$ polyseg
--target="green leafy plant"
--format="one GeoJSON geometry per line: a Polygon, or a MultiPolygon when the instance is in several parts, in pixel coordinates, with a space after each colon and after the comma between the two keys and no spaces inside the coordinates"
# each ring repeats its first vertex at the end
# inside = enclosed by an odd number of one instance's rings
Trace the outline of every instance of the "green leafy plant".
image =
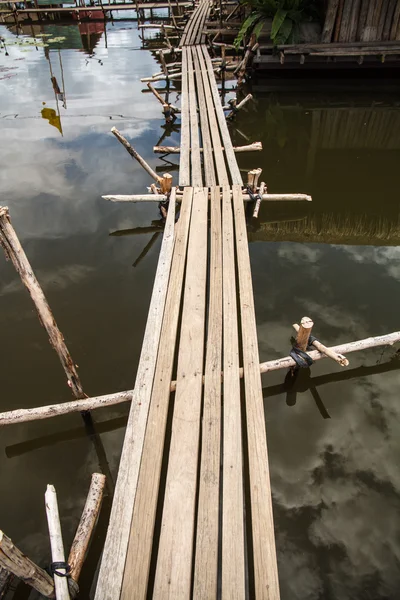
{"type": "Polygon", "coordinates": [[[309,19],[317,13],[317,0],[242,0],[241,4],[251,7],[251,13],[244,22],[235,40],[235,46],[238,47],[248,34],[253,33],[258,38],[266,20],[272,19],[272,24],[270,37],[274,45],[277,45],[296,42],[298,37],[298,27],[301,21],[309,19]]]}

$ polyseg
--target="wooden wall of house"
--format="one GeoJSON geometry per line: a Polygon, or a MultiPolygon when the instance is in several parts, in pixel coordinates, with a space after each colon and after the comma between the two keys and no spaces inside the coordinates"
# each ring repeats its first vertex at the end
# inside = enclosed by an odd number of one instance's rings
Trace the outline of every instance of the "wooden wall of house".
{"type": "Polygon", "coordinates": [[[341,42],[383,42],[400,40],[400,0],[329,0],[321,39],[322,43],[341,42]]]}

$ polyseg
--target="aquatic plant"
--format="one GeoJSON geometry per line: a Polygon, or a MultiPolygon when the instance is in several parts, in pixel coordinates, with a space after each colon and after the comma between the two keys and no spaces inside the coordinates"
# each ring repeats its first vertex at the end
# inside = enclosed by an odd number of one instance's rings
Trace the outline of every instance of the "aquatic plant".
{"type": "Polygon", "coordinates": [[[318,12],[316,0],[241,0],[241,4],[250,8],[251,12],[242,25],[235,42],[237,48],[247,35],[254,33],[257,39],[258,38],[266,21],[272,19],[272,24],[270,36],[274,45],[289,43],[295,43],[298,38],[298,28],[300,23],[317,16],[318,12]]]}

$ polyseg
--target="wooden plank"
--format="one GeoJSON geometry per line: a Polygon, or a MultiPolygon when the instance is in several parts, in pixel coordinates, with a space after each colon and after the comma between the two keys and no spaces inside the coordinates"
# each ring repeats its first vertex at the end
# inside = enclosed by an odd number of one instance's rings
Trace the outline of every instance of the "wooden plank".
{"type": "Polygon", "coordinates": [[[361,5],[359,19],[357,29],[357,34],[356,36],[358,42],[359,40],[362,44],[361,40],[363,40],[363,34],[366,22],[368,12],[369,0],[361,0],[361,5]]]}
{"type": "Polygon", "coordinates": [[[222,599],[230,600],[233,598],[245,600],[245,565],[243,483],[242,427],[239,368],[239,349],[237,304],[234,232],[230,188],[226,185],[223,189],[222,211],[223,231],[223,368],[224,373],[223,382],[223,503],[222,526],[222,599]]]}
{"type": "Polygon", "coordinates": [[[193,37],[194,33],[196,30],[197,24],[198,22],[201,9],[201,4],[199,4],[193,14],[190,20],[190,25],[188,30],[187,37],[185,44],[189,46],[190,45],[192,45],[193,37]]]}
{"type": "Polygon", "coordinates": [[[195,44],[200,44],[203,33],[204,25],[210,11],[210,7],[208,2],[204,2],[204,7],[199,20],[199,23],[196,34],[195,44]]]}
{"type": "Polygon", "coordinates": [[[369,0],[368,8],[364,28],[361,34],[361,41],[374,41],[373,20],[376,5],[379,0],[369,0]]]}
{"type": "Polygon", "coordinates": [[[108,529],[101,563],[96,591],[95,600],[114,600],[120,593],[129,539],[129,535],[143,446],[160,336],[172,259],[174,242],[175,200],[175,190],[173,190],[156,273],[135,385],[119,468],[118,475],[108,529]]]}
{"type": "Polygon", "coordinates": [[[201,47],[199,45],[196,49],[197,57],[199,61],[202,76],[207,108],[213,146],[214,156],[216,166],[218,183],[225,185],[229,183],[229,180],[224,157],[223,150],[220,138],[219,129],[215,111],[207,69],[205,65],[204,59],[201,47]]]}
{"type": "Polygon", "coordinates": [[[400,26],[400,1],[398,1],[394,12],[393,20],[390,32],[390,40],[394,40],[393,41],[397,39],[397,34],[398,26],[400,26]]]}
{"type": "Polygon", "coordinates": [[[211,214],[210,237],[210,284],[206,354],[202,432],[201,467],[199,485],[199,494],[193,596],[194,600],[212,599],[217,597],[218,564],[219,500],[220,469],[221,421],[221,383],[222,351],[222,248],[220,187],[211,190],[210,210],[211,214]]]}
{"type": "Polygon", "coordinates": [[[197,106],[196,90],[194,80],[193,61],[190,47],[187,48],[188,88],[189,101],[190,123],[191,151],[191,182],[193,187],[200,187],[203,185],[201,163],[199,131],[199,122],[197,106]]]}
{"type": "Polygon", "coordinates": [[[349,41],[348,37],[350,24],[350,17],[352,10],[353,0],[344,0],[344,4],[341,24],[340,27],[338,41],[341,42],[345,42],[349,41]]]}
{"type": "Polygon", "coordinates": [[[388,41],[390,37],[390,32],[393,19],[397,3],[397,0],[390,0],[390,2],[386,16],[382,36],[382,41],[388,41]]]}
{"type": "Polygon", "coordinates": [[[242,185],[242,179],[238,165],[235,156],[232,143],[224,114],[220,100],[218,89],[213,70],[212,63],[207,50],[206,46],[201,46],[207,68],[211,91],[214,102],[215,111],[218,119],[221,136],[225,150],[226,159],[229,167],[232,183],[242,185]]]}
{"type": "Polygon", "coordinates": [[[188,84],[188,56],[187,58],[188,49],[184,48],[182,51],[182,75],[181,98],[181,142],[180,140],[181,151],[179,171],[179,185],[182,187],[190,185],[190,122],[189,107],[188,84]]]}
{"type": "Polygon", "coordinates": [[[202,141],[203,153],[203,161],[205,176],[205,185],[209,187],[215,186],[216,182],[214,164],[212,146],[210,132],[209,120],[207,111],[206,96],[203,85],[202,75],[197,53],[195,48],[192,48],[192,53],[196,77],[198,102],[200,114],[200,120],[202,141]]]}
{"type": "Polygon", "coordinates": [[[202,4],[199,4],[194,11],[185,27],[184,33],[185,35],[185,39],[182,38],[180,45],[181,47],[184,45],[192,45],[192,41],[193,33],[196,29],[196,28],[202,8],[202,4]]]}
{"type": "Polygon", "coordinates": [[[166,486],[153,597],[162,599],[185,600],[190,599],[194,532],[196,488],[197,484],[204,344],[207,249],[207,195],[203,189],[195,189],[194,192],[186,271],[184,299],[177,372],[177,381],[169,458],[166,486]]]}
{"type": "Polygon", "coordinates": [[[236,184],[233,188],[233,203],[239,284],[244,378],[249,464],[250,491],[255,588],[255,599],[277,600],[280,598],[275,542],[268,456],[263,399],[259,366],[259,358],[253,292],[246,226],[241,187],[236,184]]]}
{"type": "Polygon", "coordinates": [[[172,265],[160,341],[159,352],[156,369],[138,485],[133,515],[121,600],[145,599],[146,598],[160,479],[170,395],[170,386],[174,361],[176,340],[186,258],[189,227],[192,206],[193,188],[185,188],[176,235],[172,265]]]}
{"type": "Polygon", "coordinates": [[[355,42],[357,38],[357,29],[360,17],[361,0],[354,0],[353,3],[352,10],[350,18],[348,33],[348,41],[351,42],[351,41],[355,42]]]}
{"type": "Polygon", "coordinates": [[[329,0],[329,2],[327,10],[323,29],[321,39],[322,43],[330,43],[332,39],[332,35],[334,27],[337,12],[339,4],[339,0],[329,0]]]}
{"type": "Polygon", "coordinates": [[[382,40],[384,39],[383,34],[384,28],[389,10],[391,2],[391,0],[384,0],[382,4],[380,13],[379,17],[377,33],[377,38],[378,40],[382,40]]]}

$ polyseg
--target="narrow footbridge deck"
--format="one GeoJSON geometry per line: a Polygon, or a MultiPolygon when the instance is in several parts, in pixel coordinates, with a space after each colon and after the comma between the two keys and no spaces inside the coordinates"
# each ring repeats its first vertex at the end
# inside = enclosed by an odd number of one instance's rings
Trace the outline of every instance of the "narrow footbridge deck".
{"type": "Polygon", "coordinates": [[[279,593],[266,435],[251,274],[241,178],[221,103],[212,64],[206,47],[201,44],[203,23],[210,10],[209,2],[200,2],[184,32],[182,53],[181,144],[179,191],[172,191],[123,451],[108,533],[97,585],[96,599],[170,599],[254,598],[279,599],[279,593]]]}

